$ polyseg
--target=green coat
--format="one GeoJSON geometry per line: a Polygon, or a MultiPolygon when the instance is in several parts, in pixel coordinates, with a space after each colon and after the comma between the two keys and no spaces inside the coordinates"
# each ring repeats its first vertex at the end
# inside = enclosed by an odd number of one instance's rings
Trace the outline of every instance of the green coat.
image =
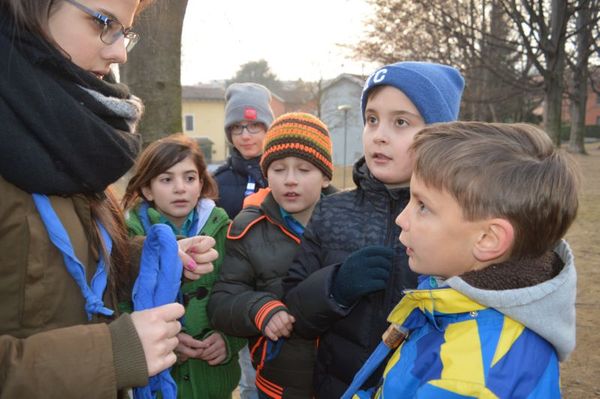
{"type": "MultiPolygon", "coordinates": [[[[218,259],[213,262],[214,271],[194,281],[187,281],[182,284],[182,292],[186,309],[183,331],[197,339],[202,340],[214,333],[218,333],[222,335],[226,343],[228,355],[224,362],[216,366],[211,366],[205,361],[198,359],[190,359],[172,368],[172,374],[178,386],[178,398],[191,399],[221,399],[230,398],[233,391],[238,384],[240,377],[240,370],[238,362],[238,352],[246,343],[245,339],[229,336],[213,330],[207,315],[207,303],[220,271],[225,251],[226,234],[230,221],[225,211],[221,208],[214,207],[207,221],[200,231],[200,235],[212,236],[216,242],[215,249],[219,254],[218,259]]],[[[127,213],[127,223],[130,235],[146,235],[138,214],[138,206],[127,213]]],[[[149,219],[152,224],[159,223],[159,214],[154,208],[148,208],[149,219]]]]}

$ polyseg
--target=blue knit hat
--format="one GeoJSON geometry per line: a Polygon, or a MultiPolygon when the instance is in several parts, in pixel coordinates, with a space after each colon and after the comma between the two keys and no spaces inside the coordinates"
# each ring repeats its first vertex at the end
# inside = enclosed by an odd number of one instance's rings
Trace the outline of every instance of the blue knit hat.
{"type": "Polygon", "coordinates": [[[461,98],[464,87],[464,80],[459,71],[455,68],[439,64],[424,62],[401,62],[387,65],[374,72],[367,80],[363,89],[361,99],[361,107],[364,122],[366,105],[370,91],[377,86],[389,85],[402,91],[414,104],[427,124],[454,121],[458,118],[461,98]]]}

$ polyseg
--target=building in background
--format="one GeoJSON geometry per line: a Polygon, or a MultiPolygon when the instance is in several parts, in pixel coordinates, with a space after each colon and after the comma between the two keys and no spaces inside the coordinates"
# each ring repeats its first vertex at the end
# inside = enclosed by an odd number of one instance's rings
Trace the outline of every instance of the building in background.
{"type": "MultiPolygon", "coordinates": [[[[334,165],[352,165],[362,154],[362,135],[363,125],[360,107],[360,98],[365,78],[357,75],[342,74],[334,79],[317,83],[297,81],[282,82],[282,89],[278,92],[272,92],[271,106],[276,117],[287,112],[306,112],[318,116],[328,125],[333,144],[334,165]]],[[[217,164],[223,163],[229,154],[229,146],[224,133],[225,103],[224,96],[226,85],[223,81],[182,87],[182,106],[183,132],[189,136],[197,139],[202,148],[208,163],[217,164]]],[[[351,175],[347,178],[351,181],[351,175]]]]}
{"type": "Polygon", "coordinates": [[[207,163],[220,163],[226,159],[228,152],[228,146],[225,134],[223,129],[225,116],[224,109],[225,105],[224,96],[225,90],[221,85],[209,84],[204,85],[186,86],[182,86],[182,106],[183,132],[187,135],[198,140],[204,153],[207,163]]]}
{"type": "Polygon", "coordinates": [[[333,161],[336,166],[351,165],[362,156],[363,149],[362,142],[363,123],[360,106],[360,99],[365,78],[359,75],[341,74],[336,78],[323,84],[320,94],[320,117],[328,126],[333,145],[333,161]]]}
{"type": "Polygon", "coordinates": [[[590,83],[588,86],[588,90],[586,108],[586,113],[585,126],[600,126],[600,93],[594,91],[590,83]]]}
{"type": "MultiPolygon", "coordinates": [[[[208,164],[219,164],[225,161],[229,154],[230,147],[224,132],[225,108],[225,83],[212,83],[210,84],[200,84],[192,86],[182,86],[182,110],[183,132],[190,137],[195,138],[201,146],[208,164]]],[[[286,112],[286,104],[284,100],[273,92],[271,106],[276,117],[286,112]]]]}
{"type": "MultiPolygon", "coordinates": [[[[585,121],[584,125],[586,126],[586,137],[588,136],[600,138],[600,93],[594,90],[591,83],[588,81],[585,121]]],[[[571,118],[571,103],[568,95],[564,92],[562,104],[562,120],[563,128],[567,133],[571,118]]],[[[544,105],[540,98],[540,105],[533,110],[533,114],[540,118],[540,124],[544,114],[544,105]]],[[[600,72],[594,78],[595,82],[600,82],[600,72]]]]}
{"type": "MultiPolygon", "coordinates": [[[[275,95],[279,98],[281,98],[284,103],[283,113],[292,112],[303,112],[319,116],[319,87],[324,82],[305,82],[301,80],[295,81],[287,81],[281,82],[281,87],[275,95]]],[[[277,114],[275,108],[273,112],[277,114]]]]}

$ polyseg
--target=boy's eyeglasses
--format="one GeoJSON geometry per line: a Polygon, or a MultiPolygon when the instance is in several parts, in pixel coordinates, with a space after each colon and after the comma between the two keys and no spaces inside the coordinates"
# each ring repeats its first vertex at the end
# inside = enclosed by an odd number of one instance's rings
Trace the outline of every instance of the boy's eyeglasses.
{"type": "Polygon", "coordinates": [[[131,50],[139,40],[139,35],[131,30],[131,28],[126,28],[117,20],[109,17],[97,11],[91,9],[75,0],[64,0],[92,17],[103,28],[100,34],[100,38],[102,42],[108,45],[112,45],[121,37],[125,37],[125,47],[127,52],[131,51],[131,50]]]}
{"type": "Polygon", "coordinates": [[[242,135],[245,128],[250,134],[255,134],[260,133],[265,131],[265,127],[262,123],[258,122],[253,122],[246,124],[241,124],[237,123],[230,126],[229,130],[232,135],[242,135]]]}

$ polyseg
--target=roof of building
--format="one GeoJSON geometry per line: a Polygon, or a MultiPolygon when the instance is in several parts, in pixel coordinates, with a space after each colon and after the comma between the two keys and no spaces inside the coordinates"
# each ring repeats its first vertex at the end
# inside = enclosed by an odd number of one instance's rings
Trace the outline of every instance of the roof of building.
{"type": "Polygon", "coordinates": [[[330,86],[334,85],[340,81],[343,80],[348,80],[362,87],[366,81],[366,77],[359,75],[353,74],[343,73],[341,74],[335,78],[324,83],[322,90],[327,90],[330,86]]]}
{"type": "Polygon", "coordinates": [[[182,99],[207,100],[219,100],[224,101],[225,88],[212,84],[198,84],[200,85],[188,86],[182,86],[182,99]]]}
{"type": "MultiPolygon", "coordinates": [[[[277,93],[271,92],[273,97],[283,103],[304,103],[311,100],[315,96],[318,91],[317,87],[318,83],[314,82],[288,81],[283,81],[281,89],[277,93]]],[[[190,100],[218,100],[224,102],[225,88],[224,84],[215,83],[199,84],[191,86],[182,86],[182,98],[190,100]]],[[[346,79],[362,87],[365,81],[365,76],[343,73],[333,79],[323,81],[321,91],[325,90],[342,80],[346,79]]]]}

